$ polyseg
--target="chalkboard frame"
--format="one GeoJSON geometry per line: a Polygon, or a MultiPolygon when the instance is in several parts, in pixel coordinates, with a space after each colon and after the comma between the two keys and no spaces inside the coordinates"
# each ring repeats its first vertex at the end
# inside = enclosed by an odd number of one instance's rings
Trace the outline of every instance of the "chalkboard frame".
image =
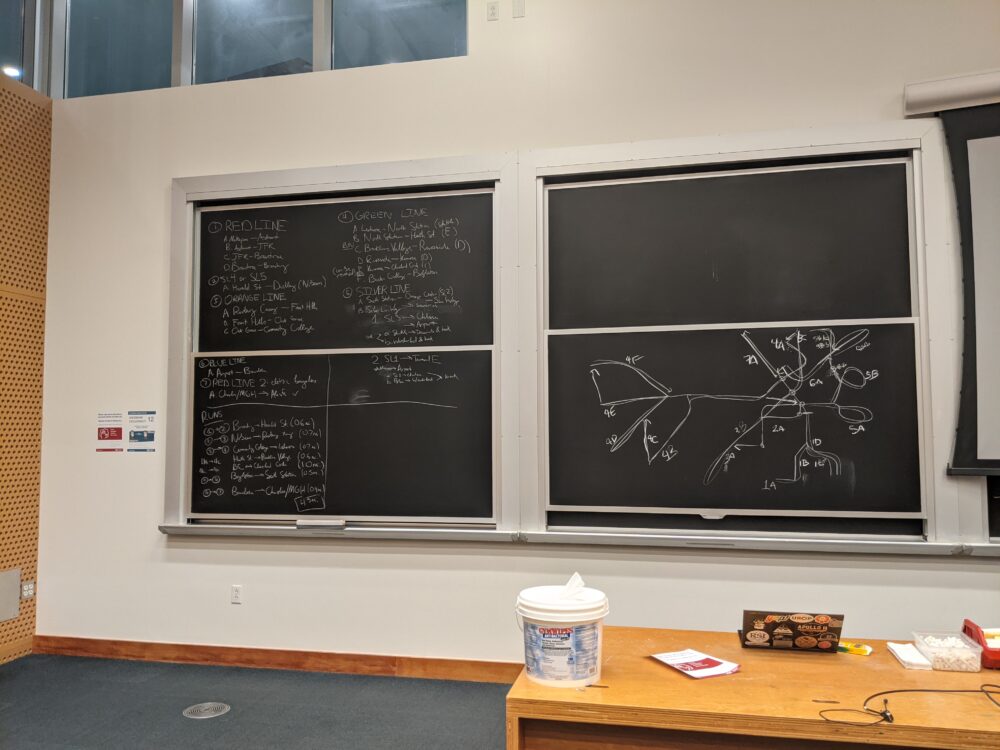
{"type": "Polygon", "coordinates": [[[877,512],[802,510],[780,510],[780,516],[786,518],[927,519],[930,514],[930,443],[927,431],[925,367],[927,356],[922,316],[923,258],[917,249],[921,243],[912,153],[875,152],[871,153],[830,154],[801,158],[738,162],[734,164],[713,162],[649,170],[604,169],[591,172],[575,170],[567,175],[547,175],[538,179],[539,241],[541,257],[538,267],[540,348],[539,387],[540,496],[545,515],[564,513],[584,513],[591,516],[633,514],[638,518],[643,515],[697,515],[707,520],[738,516],[775,517],[774,508],[655,506],[557,504],[551,500],[549,401],[549,343],[552,337],[577,334],[724,329],[737,330],[770,327],[905,323],[913,327],[916,388],[917,451],[919,458],[919,511],[877,512]],[[687,179],[720,178],[796,170],[839,169],[882,164],[903,164],[906,170],[910,307],[908,316],[879,319],[845,318],[830,320],[743,321],[665,325],[636,325],[553,329],[550,322],[549,203],[550,191],[687,179]]]}
{"type": "MultiPolygon", "coordinates": [[[[499,491],[499,436],[497,428],[499,416],[499,350],[496,344],[500,337],[498,308],[500,273],[495,252],[493,262],[493,343],[486,345],[474,345],[399,347],[365,347],[271,350],[201,351],[198,347],[199,313],[200,301],[196,292],[191,313],[193,346],[190,377],[194,380],[196,362],[199,357],[284,356],[319,354],[396,354],[416,352],[437,353],[453,351],[489,351],[492,356],[492,437],[493,513],[487,518],[479,516],[343,515],[321,516],[356,524],[417,524],[495,526],[497,522],[497,499],[499,491]]],[[[200,290],[200,223],[215,212],[261,207],[272,208],[306,205],[347,205],[359,202],[392,202],[434,197],[457,197],[476,195],[489,195],[493,197],[493,216],[497,211],[495,188],[471,187],[465,190],[444,189],[440,191],[388,193],[379,195],[345,196],[295,200],[218,204],[207,207],[195,206],[195,244],[193,276],[194,290],[200,290]]],[[[304,517],[298,514],[256,514],[196,512],[193,508],[190,490],[185,499],[186,515],[192,519],[254,522],[263,518],[281,522],[296,522],[304,517]]],[[[189,431],[187,449],[193,452],[195,437],[193,429],[189,431]]],[[[497,244],[499,228],[494,220],[492,237],[494,248],[497,244]]],[[[195,393],[191,388],[188,412],[193,414],[195,393]]]]}
{"type": "Polygon", "coordinates": [[[986,543],[969,537],[967,530],[977,528],[981,486],[947,477],[942,469],[950,458],[957,403],[954,363],[960,359],[961,308],[953,291],[961,285],[947,154],[938,120],[924,118],[805,128],[539,149],[424,160],[173,178],[170,201],[170,293],[164,457],[166,476],[161,534],[181,536],[196,546],[219,543],[219,537],[265,538],[332,543],[355,540],[455,541],[465,543],[512,543],[634,547],[754,552],[779,551],[808,555],[878,554],[943,557],[996,555],[1000,545],[986,543]],[[802,530],[781,523],[768,530],[649,527],[628,528],[597,522],[566,529],[547,517],[542,499],[540,367],[542,338],[538,316],[543,304],[541,268],[543,182],[599,174],[607,176],[653,170],[708,169],[770,160],[844,158],[910,153],[914,157],[921,309],[928,312],[921,325],[923,385],[919,396],[926,417],[929,442],[925,473],[929,517],[922,523],[924,534],[888,532],[863,524],[849,532],[838,528],[802,530]],[[478,182],[497,180],[504,271],[502,362],[502,469],[501,518],[495,528],[348,525],[342,529],[309,528],[265,520],[254,523],[186,519],[180,497],[188,475],[180,440],[185,428],[184,388],[186,352],[190,350],[191,264],[194,202],[247,200],[258,198],[478,182]]]}
{"type": "MultiPolygon", "coordinates": [[[[510,410],[516,391],[516,358],[500,351],[514,352],[515,327],[500,315],[501,306],[510,309],[514,292],[510,270],[516,265],[516,249],[510,229],[515,214],[516,160],[512,152],[477,156],[174,179],[172,192],[173,212],[171,271],[170,359],[168,371],[169,400],[166,454],[167,470],[163,530],[245,529],[248,533],[283,534],[288,530],[301,536],[335,533],[384,538],[468,538],[469,534],[483,541],[507,541],[519,515],[510,466],[515,447],[510,410]],[[199,514],[191,512],[190,487],[192,445],[193,369],[197,355],[196,338],[198,207],[203,206],[317,202],[409,198],[416,195],[483,193],[492,193],[492,247],[493,339],[491,345],[430,347],[430,351],[474,349],[491,351],[492,516],[487,517],[395,516],[323,516],[341,525],[296,527],[317,517],[277,515],[199,514]]],[[[243,352],[252,355],[293,354],[288,350],[243,352]]],[[[353,350],[315,349],[310,354],[343,353],[353,350]]],[[[382,349],[368,348],[358,351],[369,354],[382,349]]]]}

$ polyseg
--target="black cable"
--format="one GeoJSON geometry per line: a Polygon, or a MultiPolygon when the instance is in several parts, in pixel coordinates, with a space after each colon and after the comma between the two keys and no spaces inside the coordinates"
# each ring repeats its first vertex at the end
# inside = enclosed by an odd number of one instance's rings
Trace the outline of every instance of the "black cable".
{"type": "MultiPolygon", "coordinates": [[[[888,701],[884,699],[884,706],[882,712],[871,709],[864,705],[862,709],[845,708],[823,709],[818,714],[825,720],[830,722],[855,726],[872,726],[883,723],[890,723],[894,720],[888,709],[888,701]],[[826,714],[839,713],[860,714],[867,717],[877,717],[872,720],[866,721],[849,721],[845,719],[832,718],[826,714]]],[[[864,703],[866,705],[870,697],[864,703]]]]}
{"type": "Polygon", "coordinates": [[[968,694],[982,694],[996,706],[1000,709],[1000,685],[991,683],[984,683],[977,689],[895,689],[878,692],[869,696],[864,700],[860,709],[842,708],[821,710],[819,714],[824,720],[836,723],[857,726],[873,726],[884,723],[893,723],[894,718],[888,707],[888,701],[885,696],[896,694],[911,693],[968,694]],[[826,714],[843,713],[860,714],[872,720],[866,721],[850,721],[843,719],[831,718],[826,714]],[[871,708],[868,704],[879,697],[883,697],[883,707],[881,711],[871,708]]]}
{"type": "Polygon", "coordinates": [[[886,695],[897,693],[969,693],[973,694],[980,693],[984,695],[995,705],[1000,709],[1000,700],[995,696],[1000,696],[1000,684],[984,683],[977,689],[900,689],[884,691],[871,695],[864,701],[863,705],[867,710],[867,703],[876,698],[886,695]]]}

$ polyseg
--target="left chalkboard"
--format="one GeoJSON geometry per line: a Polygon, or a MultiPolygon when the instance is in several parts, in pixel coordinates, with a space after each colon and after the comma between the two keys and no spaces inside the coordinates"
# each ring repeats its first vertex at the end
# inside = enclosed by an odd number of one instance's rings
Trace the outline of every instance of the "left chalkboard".
{"type": "Polygon", "coordinates": [[[197,350],[204,352],[475,345],[493,344],[493,192],[467,191],[455,195],[406,195],[390,198],[200,209],[197,350]]]}
{"type": "Polygon", "coordinates": [[[495,521],[495,406],[493,188],[476,185],[439,191],[202,206],[197,207],[196,300],[190,365],[191,389],[189,512],[192,519],[287,520],[319,516],[361,522],[491,523],[495,521]]]}

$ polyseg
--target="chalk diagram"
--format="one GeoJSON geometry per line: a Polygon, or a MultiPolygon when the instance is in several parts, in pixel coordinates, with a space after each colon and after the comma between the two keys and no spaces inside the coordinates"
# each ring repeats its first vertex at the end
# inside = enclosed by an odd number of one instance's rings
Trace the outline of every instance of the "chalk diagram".
{"type": "Polygon", "coordinates": [[[791,356],[793,364],[773,364],[754,341],[749,330],[739,333],[748,351],[740,355],[744,363],[766,367],[772,381],[761,394],[676,393],[638,365],[644,356],[634,355],[620,360],[597,360],[590,364],[590,375],[605,417],[616,417],[616,408],[635,404],[648,405],[623,433],[613,435],[606,440],[612,454],[639,440],[649,467],[659,460],[671,461],[679,455],[672,443],[684,430],[699,401],[758,402],[757,419],[751,423],[740,421],[733,429],[735,440],[722,435],[719,450],[706,468],[702,483],[707,486],[718,478],[743,450],[769,448],[769,438],[786,431],[782,422],[794,422],[802,427],[802,443],[782,460],[789,469],[787,476],[773,478],[776,485],[806,482],[805,466],[825,471],[831,477],[840,476],[844,463],[836,453],[820,448],[824,440],[814,433],[815,416],[823,409],[845,423],[852,435],[865,430],[864,425],[873,419],[873,412],[866,407],[844,403],[851,394],[879,376],[878,370],[865,371],[843,360],[851,351],[862,351],[870,346],[868,329],[854,329],[840,339],[830,327],[795,331],[770,340],[779,356],[791,356]],[[826,400],[808,400],[814,384],[830,380],[826,400]],[[659,417],[665,404],[680,405],[671,416],[659,417]],[[615,389],[623,390],[623,398],[611,398],[606,395],[615,389]]]}

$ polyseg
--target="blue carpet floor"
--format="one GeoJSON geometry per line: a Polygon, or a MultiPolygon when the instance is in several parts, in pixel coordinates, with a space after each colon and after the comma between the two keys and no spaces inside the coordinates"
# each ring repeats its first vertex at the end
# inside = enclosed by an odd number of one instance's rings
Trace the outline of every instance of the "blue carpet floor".
{"type": "Polygon", "coordinates": [[[168,664],[34,655],[0,666],[0,747],[4,750],[55,750],[111,748],[170,750],[277,748],[283,749],[502,750],[504,743],[504,699],[509,685],[168,664]],[[182,711],[190,705],[216,700],[233,706],[229,714],[199,721],[182,717],[182,711]]]}

